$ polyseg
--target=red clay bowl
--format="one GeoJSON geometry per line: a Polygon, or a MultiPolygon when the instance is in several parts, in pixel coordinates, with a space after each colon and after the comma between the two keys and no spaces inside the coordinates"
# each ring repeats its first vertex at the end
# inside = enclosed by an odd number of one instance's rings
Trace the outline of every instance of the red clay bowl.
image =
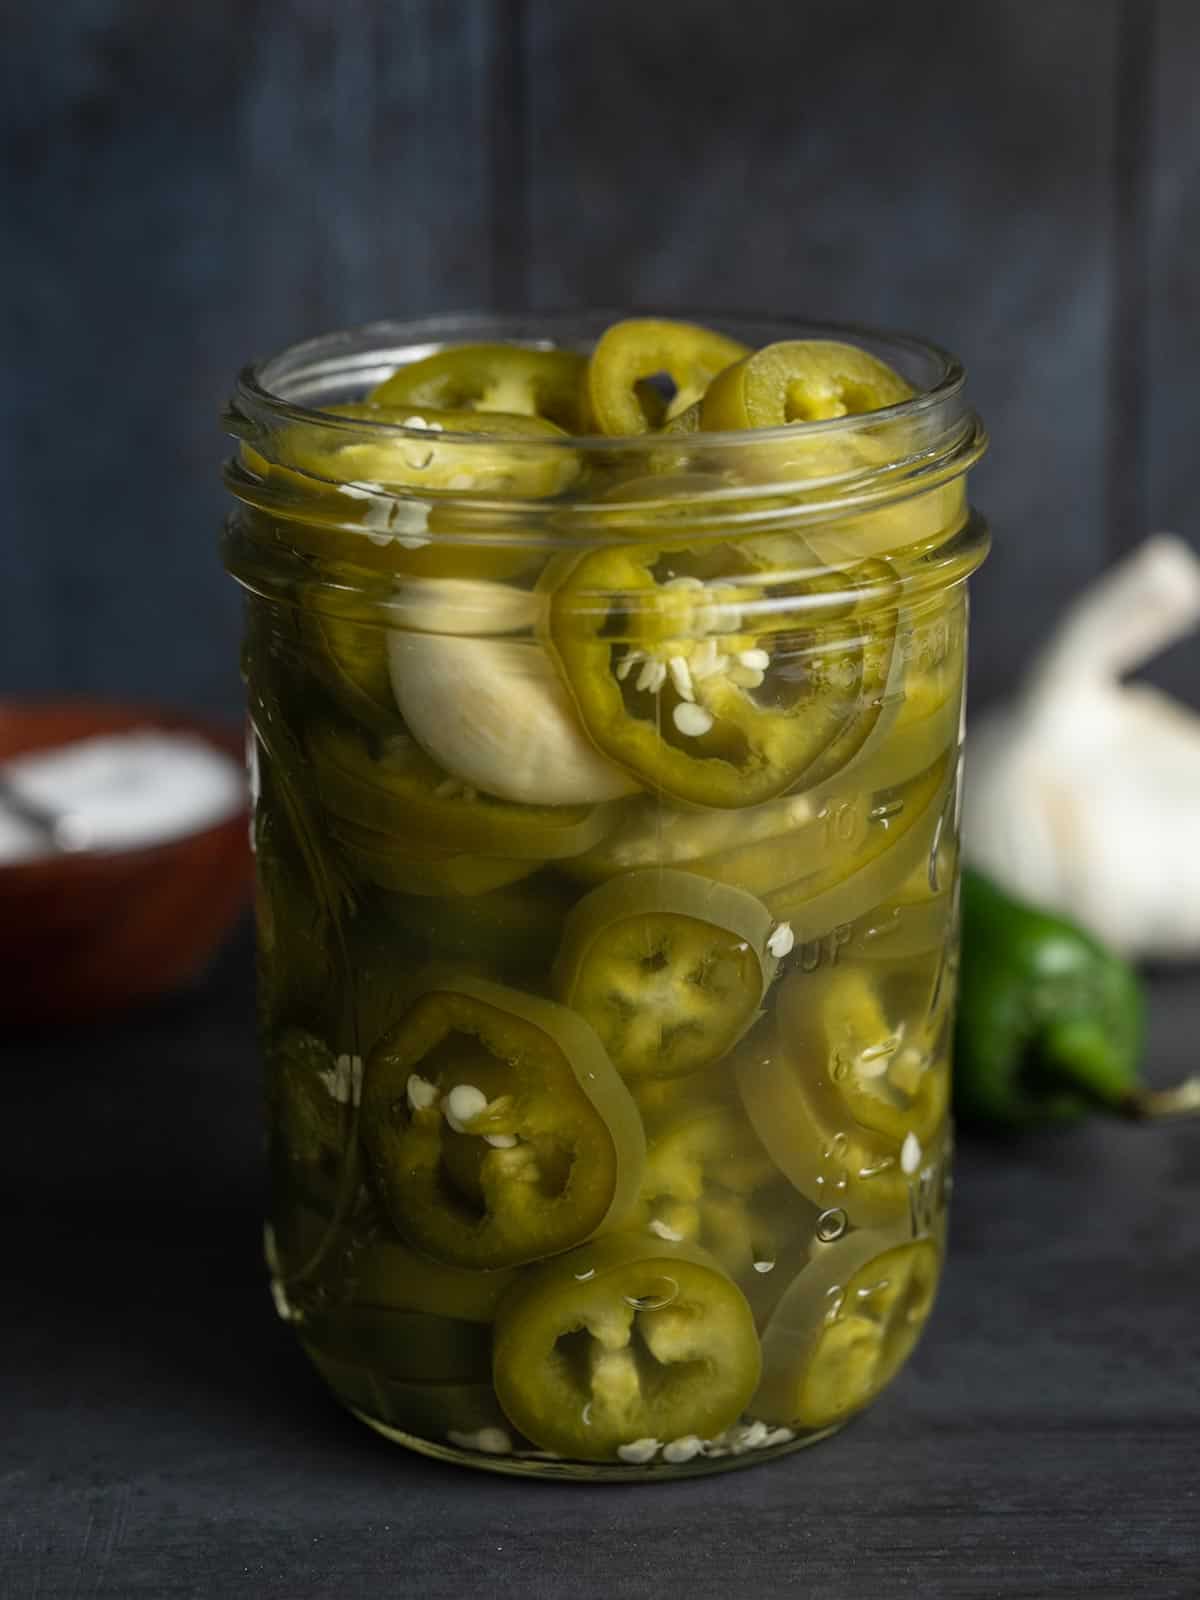
{"type": "MultiPolygon", "coordinates": [[[[76,1023],[111,1012],[185,982],[203,970],[247,901],[251,877],[247,808],[213,826],[154,846],[109,852],[89,851],[0,866],[0,1024],[76,1023]]],[[[90,736],[148,728],[193,734],[242,762],[241,734],[186,716],[153,709],[77,701],[0,703],[0,759],[90,736]]]]}

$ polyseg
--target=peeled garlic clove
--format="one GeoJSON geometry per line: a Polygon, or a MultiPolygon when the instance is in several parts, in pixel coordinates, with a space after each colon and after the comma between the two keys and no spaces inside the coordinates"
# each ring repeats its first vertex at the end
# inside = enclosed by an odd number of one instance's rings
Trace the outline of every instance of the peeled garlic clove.
{"type": "Polygon", "coordinates": [[[532,630],[542,608],[542,599],[531,592],[506,584],[480,580],[452,578],[412,578],[404,581],[387,605],[388,616],[397,626],[427,633],[473,636],[516,633],[532,630]]]}
{"type": "Polygon", "coordinates": [[[393,632],[388,639],[389,668],[394,695],[407,727],[431,757],[452,774],[488,794],[516,802],[551,804],[595,804],[635,792],[638,786],[626,773],[599,753],[582,732],[570,699],[540,645],[534,641],[461,637],[444,634],[393,632]]]}

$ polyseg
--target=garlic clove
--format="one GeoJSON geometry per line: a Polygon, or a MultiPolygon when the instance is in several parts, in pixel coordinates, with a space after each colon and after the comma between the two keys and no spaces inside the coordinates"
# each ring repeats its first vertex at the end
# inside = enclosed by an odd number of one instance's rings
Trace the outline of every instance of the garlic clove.
{"type": "Polygon", "coordinates": [[[531,631],[543,609],[543,597],[511,585],[483,580],[451,578],[409,578],[397,587],[395,597],[387,603],[387,614],[396,626],[428,633],[472,636],[485,636],[531,631]]]}
{"type": "Polygon", "coordinates": [[[638,786],[625,771],[600,754],[583,733],[568,694],[539,643],[531,640],[475,638],[436,633],[392,631],[388,644],[390,676],[397,705],[410,731],[431,757],[452,774],[486,793],[517,802],[552,804],[595,804],[635,792],[638,786]]]}

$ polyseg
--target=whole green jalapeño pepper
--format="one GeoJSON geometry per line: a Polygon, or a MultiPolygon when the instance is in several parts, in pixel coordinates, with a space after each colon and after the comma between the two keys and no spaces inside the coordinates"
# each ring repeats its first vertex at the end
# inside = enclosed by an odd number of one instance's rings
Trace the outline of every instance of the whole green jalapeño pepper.
{"type": "Polygon", "coordinates": [[[964,1121],[1014,1128],[1074,1120],[1097,1106],[1136,1116],[1151,1109],[1136,1077],[1143,1036],[1143,1001],[1138,981],[1131,968],[1071,922],[1012,899],[987,878],[969,869],[962,877],[962,943],[956,1035],[955,1110],[964,1121]]]}

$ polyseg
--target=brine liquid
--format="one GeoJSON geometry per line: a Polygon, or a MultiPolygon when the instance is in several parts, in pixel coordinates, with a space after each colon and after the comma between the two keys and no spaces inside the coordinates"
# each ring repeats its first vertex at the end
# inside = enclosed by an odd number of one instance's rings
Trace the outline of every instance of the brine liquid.
{"type": "MultiPolygon", "coordinates": [[[[761,1377],[742,1410],[711,1435],[692,1431],[685,1409],[672,1438],[628,1438],[608,1460],[577,1466],[591,1475],[688,1472],[755,1459],[819,1437],[869,1401],[907,1355],[929,1310],[943,1240],[949,1139],[946,1115],[956,939],[956,831],[964,618],[961,592],[904,612],[877,724],[860,749],[815,787],[739,810],[675,807],[649,793],[608,802],[614,814],[578,852],[508,864],[415,831],[412,810],[381,793],[369,816],[348,815],[314,729],[340,729],[372,751],[406,732],[398,717],[382,731],[366,713],[379,628],[344,624],[335,654],[298,607],[254,601],[246,660],[258,773],[256,820],[261,1026],[267,1063],[274,1194],[267,1252],[277,1304],[332,1387],[358,1415],[411,1444],[509,1470],[575,1471],[571,1458],[524,1436],[497,1396],[492,1367],[492,1321],[535,1264],[471,1273],[427,1255],[396,1229],[372,1173],[362,1095],[379,1041],[402,1021],[420,983],[467,973],[534,996],[547,996],[571,910],[606,881],[662,868],[728,883],[767,907],[770,983],[733,1042],[680,1075],[640,1072],[626,1081],[645,1131],[644,1175],[635,1201],[607,1228],[698,1247],[746,1298],[760,1347],[761,1377]]],[[[637,1330],[638,1307],[629,1335],[633,1382],[649,1393],[662,1374],[637,1330]]],[[[579,1331],[563,1336],[555,1359],[579,1363],[579,1331]]],[[[796,650],[795,671],[809,671],[820,640],[796,650]]],[[[628,1003],[653,1008],[658,992],[650,981],[628,1003]]]]}

